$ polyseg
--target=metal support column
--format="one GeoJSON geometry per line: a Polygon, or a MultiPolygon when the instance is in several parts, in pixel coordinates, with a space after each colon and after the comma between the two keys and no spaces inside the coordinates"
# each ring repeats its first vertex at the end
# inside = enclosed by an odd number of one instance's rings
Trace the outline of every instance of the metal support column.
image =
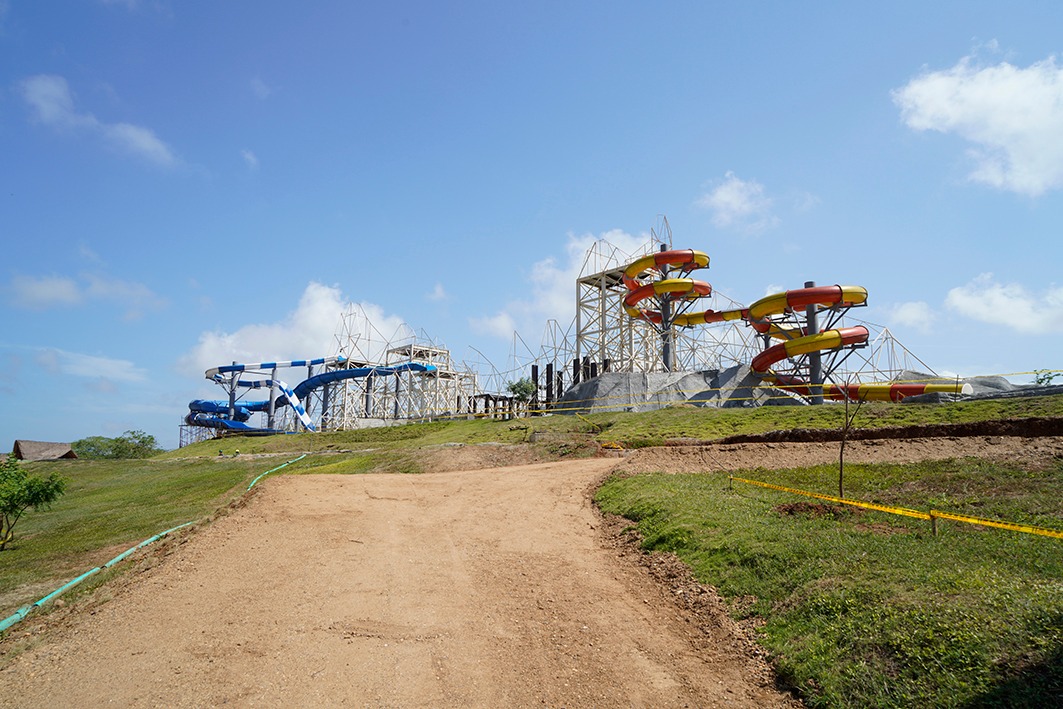
{"type": "MultiPolygon", "coordinates": [[[[817,405],[823,403],[822,386],[823,382],[821,353],[817,350],[809,353],[809,380],[812,404],[817,405]]],[[[814,303],[806,306],[806,335],[819,334],[818,317],[818,305],[814,303]]],[[[815,288],[815,281],[809,281],[805,283],[805,288],[815,288]]]]}

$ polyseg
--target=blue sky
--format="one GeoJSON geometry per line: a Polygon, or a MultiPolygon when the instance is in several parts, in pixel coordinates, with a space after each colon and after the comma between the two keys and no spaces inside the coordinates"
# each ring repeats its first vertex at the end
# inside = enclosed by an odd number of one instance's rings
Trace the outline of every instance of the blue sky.
{"type": "Polygon", "coordinates": [[[0,224],[5,256],[0,274],[0,439],[68,440],[142,428],[172,447],[189,398],[221,395],[201,375],[212,364],[328,355],[341,310],[358,303],[385,334],[406,326],[431,336],[464,359],[473,347],[504,369],[516,329],[535,346],[549,317],[568,323],[583,248],[602,236],[631,249],[667,214],[676,247],[705,250],[713,260],[705,279],[731,298],[748,303],[774,288],[797,288],[807,280],[865,285],[871,294],[862,317],[885,326],[936,370],[974,376],[1060,368],[1063,343],[1063,199],[1063,7],[1056,2],[817,3],[465,2],[348,3],[0,0],[0,224]]]}

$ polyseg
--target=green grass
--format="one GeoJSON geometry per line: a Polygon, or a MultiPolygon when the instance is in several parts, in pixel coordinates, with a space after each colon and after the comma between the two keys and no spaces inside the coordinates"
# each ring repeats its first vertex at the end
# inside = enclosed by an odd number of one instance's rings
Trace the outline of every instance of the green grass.
{"type": "MultiPolygon", "coordinates": [[[[710,476],[645,476],[609,483],[599,496],[602,505],[639,519],[649,545],[682,553],[703,579],[743,602],[735,607],[768,619],[763,635],[786,677],[803,687],[813,702],[844,705],[856,679],[820,679],[819,668],[825,663],[874,684],[888,677],[899,689],[860,692],[888,706],[889,691],[922,698],[910,685],[923,674],[950,687],[931,650],[912,651],[912,667],[896,665],[913,646],[900,633],[907,627],[929,647],[958,628],[981,637],[990,626],[1003,642],[966,661],[979,668],[954,697],[991,696],[985,692],[1025,692],[1038,672],[1059,684],[1061,607],[1059,601],[1063,542],[945,523],[940,538],[929,538],[926,524],[858,512],[835,520],[777,516],[770,507],[790,498],[758,489],[726,492],[724,479],[710,476]],[[987,625],[988,609],[1000,607],[1003,619],[987,625]],[[886,670],[862,671],[866,663],[882,662],[886,670]],[[985,669],[985,653],[996,653],[992,671],[985,669]],[[887,647],[866,649],[871,636],[887,647]],[[967,599],[954,611],[953,598],[967,599]],[[884,527],[903,531],[884,535],[884,527]]],[[[0,555],[0,618],[152,535],[186,521],[203,519],[244,491],[250,479],[304,452],[313,453],[283,473],[424,472],[423,448],[445,444],[524,443],[538,433],[536,446],[549,457],[587,456],[595,441],[619,441],[629,448],[682,438],[706,439],[792,428],[838,428],[843,414],[839,407],[717,410],[679,407],[646,413],[601,413],[583,417],[556,415],[515,421],[459,420],[307,435],[239,436],[205,442],[139,461],[74,461],[26,465],[32,472],[58,470],[71,481],[66,494],[51,510],[28,513],[16,529],[17,541],[0,555]]],[[[936,508],[1061,528],[1059,470],[1019,471],[973,463],[965,467],[847,467],[847,488],[853,495],[897,505],[936,508]]],[[[857,422],[862,427],[974,421],[1035,416],[1063,416],[1063,396],[939,405],[865,405],[857,422]]],[[[833,493],[837,479],[827,469],[751,473],[752,477],[833,493]]]]}
{"type": "Polygon", "coordinates": [[[149,460],[108,461],[64,461],[24,464],[31,473],[60,472],[68,481],[67,491],[49,510],[29,511],[15,528],[15,541],[0,554],[0,612],[13,610],[94,566],[103,563],[130,546],[178,524],[206,517],[242,490],[253,476],[274,466],[263,460],[225,458],[211,461],[171,461],[149,460]]]}
{"type": "MultiPolygon", "coordinates": [[[[761,640],[773,655],[778,672],[812,706],[1045,706],[1058,703],[1063,694],[1063,550],[1062,540],[954,523],[940,523],[940,536],[931,536],[929,522],[846,507],[807,507],[810,499],[736,483],[733,492],[722,474],[646,475],[611,479],[597,492],[600,507],[636,521],[646,548],[676,552],[702,582],[715,586],[731,603],[736,616],[759,618],[761,640]]],[[[925,510],[930,508],[1063,529],[1063,462],[1040,471],[965,459],[912,465],[846,465],[847,497],[925,510]]],[[[746,471],[744,477],[829,494],[836,493],[837,468],[823,466],[798,470],[746,471]]]]}
{"type": "MultiPolygon", "coordinates": [[[[840,429],[844,415],[844,406],[836,403],[819,407],[763,407],[752,409],[720,409],[689,407],[672,407],[642,414],[606,413],[587,415],[589,419],[604,429],[597,439],[629,442],[638,445],[658,445],[668,440],[688,438],[702,440],[711,440],[734,435],[765,433],[771,431],[799,428],[822,429],[840,429]]],[[[1047,417],[1063,417],[1063,394],[1054,396],[961,402],[946,404],[895,404],[879,402],[869,402],[862,405],[856,423],[857,428],[871,429],[884,427],[988,421],[1012,418],[1047,417]]]]}
{"type": "MultiPolygon", "coordinates": [[[[680,406],[642,413],[615,412],[591,414],[585,416],[555,415],[510,421],[486,419],[468,420],[463,419],[307,435],[235,436],[204,442],[163,454],[160,459],[175,459],[193,456],[231,455],[238,450],[244,453],[290,453],[310,451],[402,450],[446,443],[474,444],[491,442],[517,444],[527,441],[532,432],[605,442],[619,442],[629,448],[658,445],[670,440],[683,439],[713,440],[733,435],[762,433],[797,428],[838,429],[842,422],[845,407],[834,404],[821,407],[762,407],[754,409],[720,409],[680,406]]],[[[857,428],[869,428],[998,420],[1008,418],[1063,417],[1063,395],[1054,396],[933,404],[895,404],[870,402],[862,406],[857,421],[857,428]]]]}
{"type": "MultiPolygon", "coordinates": [[[[524,442],[530,429],[525,421],[478,420],[443,421],[310,434],[284,434],[264,436],[230,436],[220,439],[205,441],[161,454],[157,459],[172,460],[198,456],[217,457],[220,451],[223,456],[230,456],[238,451],[243,454],[254,453],[294,453],[310,451],[332,452],[345,451],[368,453],[418,448],[447,443],[503,443],[518,444],[524,442]]],[[[573,417],[563,417],[566,421],[544,424],[544,428],[566,428],[571,420],[580,423],[573,417]]]]}

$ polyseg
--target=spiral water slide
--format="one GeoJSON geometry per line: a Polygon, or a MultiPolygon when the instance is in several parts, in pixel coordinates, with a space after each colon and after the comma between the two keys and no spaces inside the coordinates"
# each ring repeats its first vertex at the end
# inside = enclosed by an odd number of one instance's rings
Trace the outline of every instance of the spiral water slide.
{"type": "MultiPolygon", "coordinates": [[[[330,370],[308,378],[293,388],[278,379],[237,379],[233,381],[225,376],[245,372],[262,372],[285,368],[343,364],[344,358],[330,357],[311,360],[224,365],[206,370],[206,378],[224,385],[250,389],[266,388],[279,390],[283,393],[274,400],[274,407],[290,406],[306,430],[317,431],[302,403],[313,390],[331,383],[351,379],[378,376],[396,376],[404,372],[426,373],[436,371],[436,366],[411,362],[388,366],[375,366],[330,370]]],[[[272,429],[255,427],[246,423],[252,413],[269,411],[269,401],[238,402],[234,407],[230,418],[230,401],[195,400],[189,403],[190,412],[185,420],[190,425],[235,431],[262,433],[276,432],[272,429]]]]}
{"type": "MultiPolygon", "coordinates": [[[[675,326],[688,327],[741,320],[759,333],[783,341],[755,355],[749,369],[764,380],[805,396],[812,395],[808,382],[774,375],[770,367],[781,361],[810,353],[834,350],[866,343],[870,334],[865,326],[837,328],[810,334],[802,329],[780,327],[771,318],[809,308],[842,308],[865,304],[868,296],[867,290],[860,286],[831,285],[798,289],[770,295],[757,301],[747,308],[720,311],[708,310],[677,315],[672,321],[675,326]]],[[[671,250],[645,256],[628,265],[623,271],[623,281],[629,292],[624,301],[625,310],[629,316],[658,324],[662,322],[661,310],[640,306],[646,300],[699,298],[711,294],[711,285],[685,276],[694,270],[708,267],[709,257],[702,252],[691,250],[671,250]],[[674,268],[684,277],[645,281],[655,275],[669,274],[674,268]]],[[[841,386],[825,383],[822,388],[823,396],[834,399],[849,399],[898,401],[907,396],[929,393],[970,393],[970,385],[925,383],[876,383],[841,386]]]]}

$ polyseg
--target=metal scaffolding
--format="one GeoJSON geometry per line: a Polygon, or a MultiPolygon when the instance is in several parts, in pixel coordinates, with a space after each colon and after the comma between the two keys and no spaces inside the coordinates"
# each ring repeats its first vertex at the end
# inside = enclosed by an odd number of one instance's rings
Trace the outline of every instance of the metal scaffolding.
{"type": "Polygon", "coordinates": [[[464,362],[455,362],[449,349],[434,341],[423,332],[417,333],[403,327],[389,338],[382,335],[371,323],[361,306],[352,305],[342,317],[337,339],[337,349],[345,368],[374,366],[387,367],[408,363],[424,365],[435,369],[427,372],[405,371],[397,374],[375,375],[338,382],[325,393],[329,398],[323,429],[342,430],[383,425],[395,422],[432,420],[436,418],[477,414],[477,397],[487,394],[481,383],[484,377],[464,362]]]}
{"type": "MultiPolygon", "coordinates": [[[[629,292],[622,279],[625,265],[671,244],[671,229],[662,216],[641,250],[628,254],[606,240],[596,241],[588,251],[575,285],[575,317],[569,328],[563,330],[555,320],[548,323],[538,354],[513,358],[519,366],[551,372],[538,382],[540,389],[549,391],[547,401],[559,398],[562,391],[602,372],[663,372],[661,335],[650,322],[627,316],[623,303],[629,292]]],[[[896,381],[914,371],[935,375],[934,371],[900,343],[888,328],[851,317],[847,308],[836,308],[825,314],[832,328],[863,324],[871,334],[865,346],[824,353],[824,371],[830,381],[857,383],[896,381]]],[[[765,339],[739,319],[706,326],[675,327],[673,333],[675,369],[688,372],[721,370],[748,363],[767,346],[765,339]]],[[[717,311],[738,310],[744,306],[716,290],[697,301],[697,308],[717,311]]],[[[807,376],[811,365],[807,355],[790,361],[783,367],[791,376],[807,376]]]]}

